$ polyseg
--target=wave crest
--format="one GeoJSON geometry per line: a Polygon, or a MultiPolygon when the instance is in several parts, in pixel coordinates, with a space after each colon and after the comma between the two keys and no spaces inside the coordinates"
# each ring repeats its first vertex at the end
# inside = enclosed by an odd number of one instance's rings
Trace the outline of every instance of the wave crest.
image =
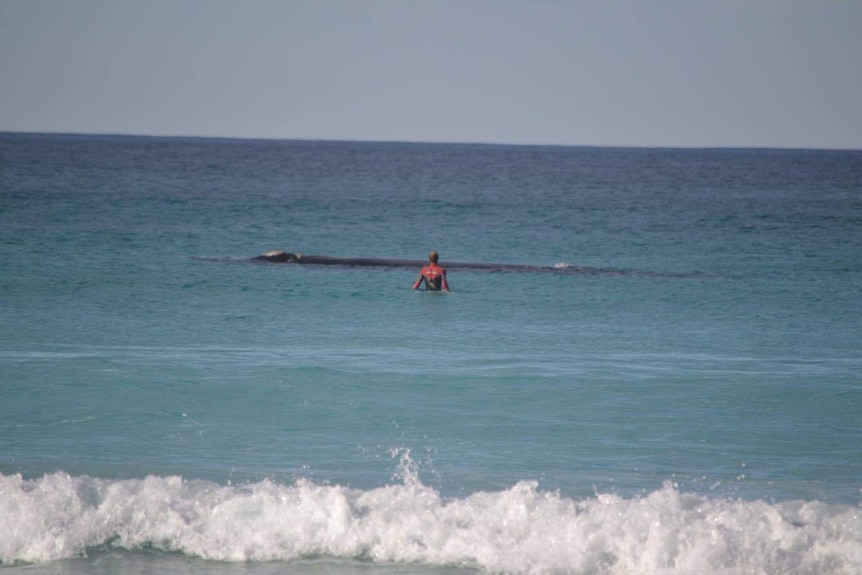
{"type": "Polygon", "coordinates": [[[845,573],[862,567],[862,519],[857,508],[802,501],[774,504],[710,498],[678,492],[671,484],[640,498],[628,499],[606,493],[581,501],[538,489],[536,482],[523,481],[501,492],[479,492],[445,501],[436,490],[421,483],[409,463],[402,465],[402,482],[366,491],[335,485],[319,485],[305,479],[288,486],[267,480],[242,486],[225,486],[206,481],[153,476],[137,480],[105,480],[56,472],[33,480],[0,475],[0,564],[49,561],[84,555],[88,549],[104,545],[132,550],[152,547],[220,561],[289,561],[322,556],[389,562],[414,562],[433,565],[461,565],[514,573],[737,573],[742,572],[845,573]]]}

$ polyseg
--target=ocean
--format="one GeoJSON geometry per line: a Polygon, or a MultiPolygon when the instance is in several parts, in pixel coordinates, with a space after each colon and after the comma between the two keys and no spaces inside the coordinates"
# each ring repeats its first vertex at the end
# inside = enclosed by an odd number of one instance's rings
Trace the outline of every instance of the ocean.
{"type": "Polygon", "coordinates": [[[175,138],[0,133],[0,572],[11,574],[282,574],[859,574],[862,566],[862,151],[735,149],[655,149],[175,138]],[[449,268],[447,294],[411,290],[418,268],[267,263],[253,258],[276,249],[317,255],[424,260],[432,249],[446,262],[487,262],[535,266],[523,272],[449,268]]]}

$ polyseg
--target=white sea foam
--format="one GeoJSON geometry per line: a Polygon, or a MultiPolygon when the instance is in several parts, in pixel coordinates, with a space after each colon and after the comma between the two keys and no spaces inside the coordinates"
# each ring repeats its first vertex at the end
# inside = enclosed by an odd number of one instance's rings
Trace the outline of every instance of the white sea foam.
{"type": "Polygon", "coordinates": [[[241,486],[224,486],[209,482],[152,476],[142,480],[106,480],[55,473],[32,480],[0,475],[0,563],[43,562],[84,555],[90,548],[106,545],[129,549],[152,547],[222,561],[290,561],[312,556],[479,567],[494,572],[525,573],[727,573],[839,574],[862,572],[862,515],[859,508],[812,502],[769,503],[707,498],[678,491],[670,484],[642,498],[628,499],[604,493],[582,501],[539,490],[534,482],[521,482],[502,492],[478,492],[463,498],[445,500],[435,490],[421,483],[410,465],[405,465],[402,482],[368,491],[301,481],[289,486],[267,481],[241,486]]]}

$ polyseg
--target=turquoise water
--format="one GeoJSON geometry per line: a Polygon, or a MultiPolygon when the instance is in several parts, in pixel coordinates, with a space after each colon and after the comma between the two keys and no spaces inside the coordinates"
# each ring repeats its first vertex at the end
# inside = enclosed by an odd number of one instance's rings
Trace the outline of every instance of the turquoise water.
{"type": "Polygon", "coordinates": [[[4,134],[0,144],[0,565],[27,573],[417,573],[853,573],[862,569],[862,351],[862,152],[791,150],[669,150],[336,142],[296,142],[4,134]],[[413,292],[417,270],[257,263],[250,258],[272,249],[339,256],[421,259],[433,248],[446,260],[577,266],[581,273],[496,273],[449,270],[451,294],[413,292]]]}

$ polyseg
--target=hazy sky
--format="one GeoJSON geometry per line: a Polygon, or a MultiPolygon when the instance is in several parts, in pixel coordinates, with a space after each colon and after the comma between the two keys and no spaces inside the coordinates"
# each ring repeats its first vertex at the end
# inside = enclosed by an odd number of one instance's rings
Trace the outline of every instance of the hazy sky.
{"type": "Polygon", "coordinates": [[[283,138],[599,145],[862,148],[862,0],[231,0],[0,0],[0,131],[34,131],[283,138]]]}

